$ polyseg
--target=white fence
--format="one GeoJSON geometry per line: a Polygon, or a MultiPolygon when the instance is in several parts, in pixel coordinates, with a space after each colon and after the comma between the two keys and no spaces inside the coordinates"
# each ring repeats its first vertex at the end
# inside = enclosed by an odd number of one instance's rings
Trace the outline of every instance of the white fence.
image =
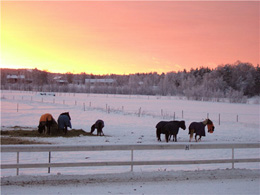
{"type": "Polygon", "coordinates": [[[81,145],[77,146],[59,145],[40,145],[18,146],[14,145],[1,147],[1,152],[17,153],[17,159],[15,164],[1,164],[1,169],[17,169],[17,175],[19,175],[19,168],[48,168],[48,173],[50,173],[50,167],[73,167],[96,166],[130,166],[133,172],[133,166],[142,165],[172,165],[195,164],[210,164],[227,163],[231,163],[233,169],[235,163],[260,162],[259,155],[255,158],[250,158],[236,159],[234,153],[235,149],[239,149],[260,148],[260,143],[244,143],[222,144],[204,144],[200,143],[190,144],[181,144],[162,144],[154,145],[150,144],[144,145],[145,144],[139,145],[81,145]],[[141,150],[199,150],[204,149],[208,150],[215,149],[232,149],[231,157],[228,159],[199,160],[184,160],[150,161],[146,160],[140,161],[134,161],[134,151],[141,150]],[[131,151],[131,155],[128,161],[122,161],[82,162],[51,163],[51,152],[71,152],[73,151],[131,151]],[[48,163],[37,163],[23,164],[19,163],[19,154],[22,152],[49,152],[49,159],[48,163]]]}

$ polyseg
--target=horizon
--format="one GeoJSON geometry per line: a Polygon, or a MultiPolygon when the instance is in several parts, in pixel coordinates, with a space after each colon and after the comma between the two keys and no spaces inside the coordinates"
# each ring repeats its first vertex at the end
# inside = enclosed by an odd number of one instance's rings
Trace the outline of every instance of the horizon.
{"type": "Polygon", "coordinates": [[[0,67],[0,69],[7,69],[16,71],[23,70],[31,71],[36,70],[46,72],[52,74],[67,74],[78,75],[82,74],[98,76],[105,76],[109,75],[125,76],[139,74],[153,74],[155,73],[159,75],[171,73],[173,72],[174,73],[182,72],[186,71],[188,73],[192,71],[193,70],[199,70],[203,68],[206,69],[208,68],[209,69],[212,71],[216,70],[219,67],[225,66],[227,65],[236,66],[236,65],[241,63],[243,64],[247,64],[251,65],[255,68],[260,65],[258,63],[256,66],[249,62],[242,62],[238,60],[234,63],[223,64],[217,65],[217,66],[213,68],[202,66],[194,68],[193,67],[189,69],[184,69],[176,71],[160,72],[155,71],[151,72],[138,72],[125,74],[107,73],[101,74],[97,74],[85,72],[78,73],[66,72],[53,72],[46,70],[41,70],[36,67],[34,68],[4,68],[0,67]]]}
{"type": "Polygon", "coordinates": [[[63,74],[67,73],[78,74],[84,73],[98,75],[105,75],[109,74],[124,75],[155,72],[159,74],[194,69],[202,67],[213,69],[222,64],[232,64],[238,61],[251,63],[255,68],[259,63],[259,2],[199,2],[195,1],[187,2],[168,1],[164,2],[140,2],[134,1],[126,2],[122,1],[112,2],[79,1],[75,2],[69,1],[49,1],[45,2],[37,1],[1,1],[1,68],[22,69],[34,69],[63,74]]]}

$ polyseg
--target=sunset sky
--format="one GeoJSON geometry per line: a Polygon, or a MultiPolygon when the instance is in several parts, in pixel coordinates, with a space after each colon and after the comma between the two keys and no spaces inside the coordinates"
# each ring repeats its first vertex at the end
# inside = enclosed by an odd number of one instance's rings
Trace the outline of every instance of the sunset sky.
{"type": "Polygon", "coordinates": [[[259,62],[259,2],[230,2],[204,1],[200,2],[160,1],[141,2],[135,1],[76,1],[1,1],[1,68],[36,68],[52,72],[67,73],[65,72],[78,73],[83,72],[97,74],[127,74],[141,72],[167,72],[206,66],[213,68],[221,64],[234,63],[238,60],[252,63],[255,67],[259,62]]]}

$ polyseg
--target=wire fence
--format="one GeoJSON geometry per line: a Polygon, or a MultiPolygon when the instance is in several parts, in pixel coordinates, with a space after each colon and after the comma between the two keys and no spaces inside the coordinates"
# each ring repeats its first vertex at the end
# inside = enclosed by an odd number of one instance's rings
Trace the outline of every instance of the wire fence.
{"type": "MultiPolygon", "coordinates": [[[[104,112],[108,114],[133,115],[139,117],[149,117],[158,118],[164,120],[201,120],[208,118],[215,121],[215,124],[221,125],[224,122],[238,122],[258,124],[259,126],[259,114],[251,113],[241,113],[245,110],[240,110],[240,113],[233,112],[215,112],[211,110],[207,111],[207,109],[187,109],[185,101],[181,102],[185,105],[179,105],[174,110],[174,106],[170,105],[168,108],[161,102],[167,101],[174,105],[175,98],[163,97],[165,98],[155,96],[123,95],[87,94],[64,93],[22,92],[19,93],[8,91],[8,93],[2,92],[1,97],[2,100],[9,100],[16,103],[14,107],[8,109],[16,110],[16,112],[27,109],[20,104],[28,104],[37,103],[59,107],[59,108],[64,107],[72,108],[84,111],[95,111],[104,112]],[[159,107],[161,103],[163,107],[159,107]]],[[[259,105],[253,105],[259,109],[259,105]]]]}

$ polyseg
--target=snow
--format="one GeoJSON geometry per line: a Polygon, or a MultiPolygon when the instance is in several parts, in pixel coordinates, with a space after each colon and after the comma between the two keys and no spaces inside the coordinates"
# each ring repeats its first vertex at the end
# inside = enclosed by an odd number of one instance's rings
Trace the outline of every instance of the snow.
{"type": "MultiPolygon", "coordinates": [[[[32,140],[50,142],[54,144],[68,145],[91,145],[96,144],[100,145],[119,144],[165,144],[163,135],[161,143],[157,141],[155,134],[155,125],[162,120],[185,120],[187,128],[192,121],[201,121],[208,116],[214,122],[215,132],[202,137],[202,141],[195,144],[212,143],[260,143],[259,116],[259,104],[234,104],[219,102],[208,102],[190,101],[176,97],[145,96],[123,95],[89,94],[57,93],[53,96],[32,92],[6,91],[1,91],[1,130],[9,129],[14,126],[21,126],[29,129],[37,127],[40,116],[45,113],[51,113],[56,120],[61,112],[69,111],[72,119],[72,128],[89,131],[92,124],[98,119],[104,120],[105,124],[103,131],[106,136],[100,137],[88,137],[84,136],[72,138],[26,138],[32,140]]],[[[60,193],[71,194],[174,194],[259,194],[259,163],[234,164],[236,169],[231,170],[231,165],[226,164],[171,166],[135,166],[133,174],[128,167],[102,167],[80,168],[61,168],[51,169],[51,174],[47,174],[45,169],[20,169],[20,176],[14,176],[17,170],[1,170],[2,194],[43,194],[56,194],[60,193]]],[[[179,160],[188,159],[209,159],[230,158],[231,150],[220,150],[180,151],[159,151],[144,151],[136,152],[134,157],[136,160],[143,159],[175,159],[179,160]]],[[[129,152],[119,152],[112,152],[58,153],[52,156],[52,162],[81,161],[90,161],[119,158],[124,159],[129,159],[129,152]]],[[[235,151],[235,156],[240,158],[253,157],[260,157],[259,149],[240,149],[235,151]]],[[[22,154],[20,162],[39,162],[43,159],[47,160],[47,154],[22,154]]],[[[180,129],[178,136],[178,143],[171,142],[167,144],[189,143],[188,129],[184,131],[180,129]]],[[[16,155],[8,153],[1,153],[1,163],[15,162],[16,155]]]]}
{"type": "Polygon", "coordinates": [[[243,169],[239,170],[229,170],[216,170],[210,171],[206,170],[196,171],[173,171],[167,172],[163,171],[159,172],[142,172],[144,173],[133,172],[114,174],[77,175],[75,176],[62,175],[50,176],[43,176],[39,177],[35,176],[22,176],[3,178],[2,181],[2,194],[74,194],[259,194],[259,171],[247,170],[243,169]]]}

